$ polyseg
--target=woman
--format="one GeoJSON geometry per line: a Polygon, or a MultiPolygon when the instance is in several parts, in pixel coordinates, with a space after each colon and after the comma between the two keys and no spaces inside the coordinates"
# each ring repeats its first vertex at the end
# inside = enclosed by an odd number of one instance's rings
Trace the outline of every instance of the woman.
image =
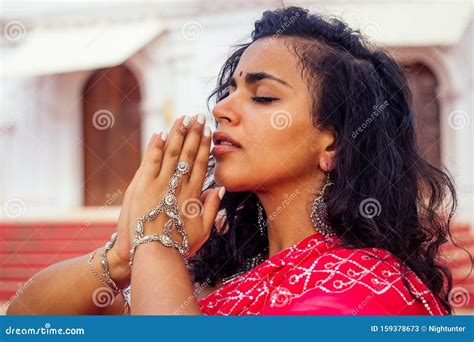
{"type": "Polygon", "coordinates": [[[372,47],[357,33],[338,20],[323,18],[296,7],[265,12],[255,24],[250,43],[239,46],[224,64],[214,94],[218,100],[212,112],[218,126],[212,137],[215,145],[209,162],[211,133],[203,115],[179,118],[168,133],[155,134],[150,140],[143,160],[125,195],[116,236],[99,252],[54,265],[34,276],[31,284],[9,308],[8,314],[119,314],[130,309],[132,314],[263,315],[271,314],[418,315],[442,315],[451,313],[447,295],[451,287],[450,273],[437,261],[439,248],[446,240],[456,201],[454,188],[449,175],[425,162],[416,150],[413,114],[406,80],[400,68],[388,54],[372,47]],[[101,305],[98,293],[105,289],[116,295],[111,305],[101,305]],[[123,289],[131,284],[131,302],[129,308],[123,289]],[[199,216],[192,210],[197,203],[199,216]]]}

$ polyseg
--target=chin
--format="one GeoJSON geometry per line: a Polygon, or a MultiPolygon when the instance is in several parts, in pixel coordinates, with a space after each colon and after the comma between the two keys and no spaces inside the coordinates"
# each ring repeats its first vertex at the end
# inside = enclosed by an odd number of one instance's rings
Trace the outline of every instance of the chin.
{"type": "Polygon", "coordinates": [[[237,192],[250,191],[250,187],[248,183],[249,179],[245,177],[245,173],[240,170],[229,168],[223,168],[221,165],[217,164],[214,171],[214,178],[217,185],[225,187],[227,191],[237,192]]]}

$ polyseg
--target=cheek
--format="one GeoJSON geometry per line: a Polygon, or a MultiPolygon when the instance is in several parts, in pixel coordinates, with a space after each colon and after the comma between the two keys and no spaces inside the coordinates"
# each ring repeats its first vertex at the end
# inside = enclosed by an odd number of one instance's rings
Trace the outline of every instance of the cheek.
{"type": "Polygon", "coordinates": [[[316,165],[316,154],[318,147],[312,145],[314,133],[309,122],[293,122],[291,126],[283,129],[270,129],[261,140],[261,146],[256,145],[252,155],[254,162],[263,173],[267,174],[271,173],[280,177],[291,177],[297,175],[301,175],[309,170],[313,170],[316,165]]]}
{"type": "Polygon", "coordinates": [[[265,184],[275,184],[305,174],[312,166],[312,160],[315,160],[309,141],[311,140],[305,137],[311,135],[311,130],[307,127],[311,123],[303,122],[287,121],[284,113],[279,118],[276,113],[271,119],[271,115],[262,115],[257,120],[256,116],[251,124],[243,126],[246,146],[244,150],[226,155],[217,161],[214,176],[218,185],[224,186],[230,191],[252,191],[265,184]]]}
{"type": "Polygon", "coordinates": [[[288,178],[292,178],[307,173],[307,171],[313,168],[314,153],[310,150],[309,139],[304,138],[307,133],[299,126],[295,125],[282,129],[270,129],[256,141],[244,156],[247,161],[246,166],[240,170],[241,174],[245,174],[261,182],[270,183],[280,182],[288,178]]]}

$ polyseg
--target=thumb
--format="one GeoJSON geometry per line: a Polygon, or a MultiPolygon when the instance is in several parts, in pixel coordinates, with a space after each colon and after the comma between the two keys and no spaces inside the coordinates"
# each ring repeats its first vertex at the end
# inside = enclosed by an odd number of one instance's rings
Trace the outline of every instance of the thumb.
{"type": "Polygon", "coordinates": [[[202,218],[203,222],[203,226],[207,228],[211,227],[216,217],[220,204],[221,200],[225,193],[225,187],[219,187],[221,188],[214,189],[206,194],[206,196],[203,196],[203,213],[202,218]]]}

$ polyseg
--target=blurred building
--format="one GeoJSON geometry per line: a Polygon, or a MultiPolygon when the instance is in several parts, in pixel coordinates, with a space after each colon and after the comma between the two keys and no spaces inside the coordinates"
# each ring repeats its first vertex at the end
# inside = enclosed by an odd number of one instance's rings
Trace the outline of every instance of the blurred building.
{"type": "Polygon", "coordinates": [[[340,16],[391,52],[406,68],[414,96],[419,144],[426,158],[435,164],[446,166],[454,176],[459,194],[460,206],[456,221],[466,225],[460,230],[468,248],[473,248],[470,226],[474,225],[474,119],[472,115],[473,97],[473,12],[469,2],[444,2],[422,1],[416,3],[383,1],[327,1],[206,1],[189,0],[174,2],[152,1],[130,2],[114,1],[92,2],[11,2],[2,4],[0,52],[1,83],[0,90],[0,206],[0,245],[0,298],[9,298],[29,276],[48,264],[89,251],[107,239],[118,216],[123,194],[141,159],[141,155],[151,134],[167,128],[180,115],[201,112],[208,113],[206,99],[215,83],[216,76],[232,45],[245,41],[263,10],[294,4],[319,12],[340,16]]]}

